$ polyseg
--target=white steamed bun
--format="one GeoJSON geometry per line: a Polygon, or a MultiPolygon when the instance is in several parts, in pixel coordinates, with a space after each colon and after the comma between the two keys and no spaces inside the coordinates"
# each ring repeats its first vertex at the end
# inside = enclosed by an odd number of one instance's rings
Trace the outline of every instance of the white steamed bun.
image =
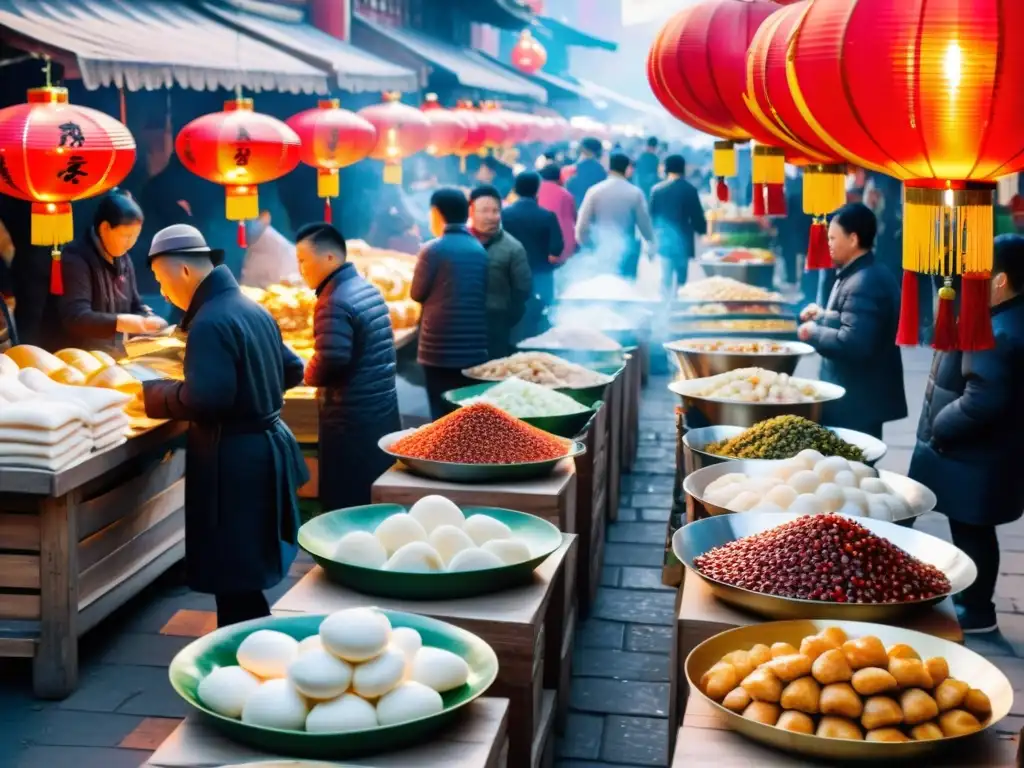
{"type": "Polygon", "coordinates": [[[875,494],[868,496],[867,516],[872,519],[892,521],[891,511],[883,496],[875,494]]]}
{"type": "Polygon", "coordinates": [[[835,512],[847,501],[842,488],[834,483],[830,482],[823,482],[816,490],[814,495],[820,499],[826,512],[835,512]]]}
{"type": "Polygon", "coordinates": [[[366,698],[376,698],[388,692],[400,683],[405,675],[407,657],[402,649],[394,646],[389,646],[378,656],[355,667],[352,678],[352,688],[355,693],[366,698]]]}
{"type": "Polygon", "coordinates": [[[857,477],[861,481],[867,478],[874,478],[878,476],[878,474],[876,470],[866,464],[859,462],[850,462],[850,469],[857,477]]]}
{"type": "Polygon", "coordinates": [[[506,564],[493,552],[479,548],[473,548],[459,552],[448,565],[448,572],[457,572],[489,569],[502,567],[506,564]]]}
{"type": "Polygon", "coordinates": [[[745,512],[751,509],[759,503],[762,499],[761,494],[754,491],[744,491],[739,494],[730,502],[728,509],[739,512],[745,512]]]}
{"type": "Polygon", "coordinates": [[[825,510],[824,505],[818,497],[809,493],[799,495],[789,507],[787,511],[801,515],[815,515],[822,514],[825,510]]]}
{"type": "Polygon", "coordinates": [[[240,666],[225,666],[214,670],[200,681],[197,692],[199,700],[207,707],[218,714],[232,718],[238,718],[241,714],[248,697],[260,687],[261,683],[260,679],[240,666]]]}
{"type": "Polygon", "coordinates": [[[408,515],[420,523],[428,535],[441,525],[449,525],[459,528],[463,525],[465,518],[460,508],[453,502],[444,496],[436,495],[429,495],[418,500],[409,510],[408,515]]]}
{"type": "Polygon", "coordinates": [[[494,539],[485,542],[481,549],[495,555],[504,563],[509,565],[524,562],[530,559],[531,555],[529,547],[521,539],[494,539]]]}
{"type": "Polygon", "coordinates": [[[837,514],[838,514],[850,517],[863,517],[866,513],[866,503],[864,507],[848,500],[837,510],[837,514]]]}
{"type": "Polygon", "coordinates": [[[860,482],[856,475],[850,470],[843,470],[835,474],[833,481],[835,484],[845,488],[857,488],[860,482]]]}
{"type": "Polygon", "coordinates": [[[800,464],[805,470],[812,470],[816,464],[825,458],[820,452],[812,449],[804,449],[797,454],[792,460],[800,464]]]}
{"type": "Polygon", "coordinates": [[[764,497],[764,501],[778,506],[784,510],[789,508],[799,495],[795,489],[788,485],[779,485],[769,490],[764,497]]]}
{"type": "Polygon", "coordinates": [[[815,464],[814,470],[824,482],[831,482],[839,472],[845,471],[849,471],[849,462],[844,458],[837,456],[831,456],[823,459],[815,464]]]}
{"type": "Polygon", "coordinates": [[[444,562],[439,553],[428,542],[414,541],[402,545],[389,559],[385,565],[385,570],[413,573],[432,573],[444,570],[444,562]]]}
{"type": "Polygon", "coordinates": [[[427,541],[427,534],[423,526],[415,519],[406,513],[397,513],[385,519],[379,524],[374,533],[390,557],[404,545],[416,541],[427,541]]]}
{"type": "Polygon", "coordinates": [[[788,485],[798,492],[798,494],[813,494],[822,481],[819,477],[813,470],[803,470],[793,474],[788,481],[788,485]]]}
{"type": "Polygon", "coordinates": [[[705,489],[704,494],[708,493],[735,483],[745,483],[747,479],[746,475],[742,473],[737,473],[728,473],[712,481],[705,489]]]}
{"type": "Polygon", "coordinates": [[[309,651],[299,656],[288,668],[288,678],[299,692],[309,698],[321,701],[332,700],[346,691],[352,679],[353,671],[350,665],[323,649],[309,651]]]}
{"type": "Polygon", "coordinates": [[[288,680],[279,678],[265,681],[247,698],[241,714],[242,722],[252,725],[285,730],[302,730],[307,716],[307,702],[288,680]]]}
{"type": "Polygon", "coordinates": [[[422,646],[422,637],[415,629],[404,627],[393,628],[391,635],[391,645],[400,649],[405,653],[408,661],[411,661],[422,646]]]}
{"type": "Polygon", "coordinates": [[[860,486],[861,490],[868,494],[894,494],[893,490],[880,478],[869,477],[862,480],[860,486]]]}
{"type": "Polygon", "coordinates": [[[239,665],[253,674],[263,679],[284,678],[289,666],[299,654],[298,641],[286,634],[272,630],[259,630],[247,636],[239,646],[236,654],[239,665]]]}
{"type": "Polygon", "coordinates": [[[476,546],[473,540],[459,527],[448,524],[443,524],[433,529],[429,535],[429,542],[439,554],[444,562],[448,563],[459,552],[476,546]]]}
{"type": "Polygon", "coordinates": [[[785,511],[784,509],[776,504],[767,501],[763,501],[750,509],[749,512],[754,513],[780,513],[785,511]]]}
{"type": "Polygon", "coordinates": [[[443,711],[443,701],[439,693],[424,685],[413,681],[406,681],[382,697],[376,705],[377,717],[380,726],[388,726],[437,714],[443,711]]]}
{"type": "Polygon", "coordinates": [[[320,625],[320,637],[324,647],[336,656],[348,662],[361,662],[375,657],[381,653],[388,644],[391,633],[391,624],[384,614],[372,608],[353,608],[338,611],[326,617],[320,625]]]}
{"type": "Polygon", "coordinates": [[[322,643],[318,634],[310,636],[299,642],[298,651],[300,656],[313,650],[323,649],[322,643]]]}
{"type": "Polygon", "coordinates": [[[313,707],[305,721],[305,728],[307,732],[315,733],[344,732],[373,729],[378,726],[376,710],[374,706],[355,694],[345,694],[334,700],[320,703],[313,707]]]}
{"type": "Polygon", "coordinates": [[[469,674],[469,667],[465,660],[459,656],[447,650],[425,646],[415,655],[409,675],[409,679],[427,686],[440,693],[455,689],[463,685],[467,682],[469,674]]]}
{"type": "Polygon", "coordinates": [[[773,470],[773,476],[787,483],[791,476],[797,472],[806,469],[803,462],[792,459],[788,459],[783,462],[773,470]]]}
{"type": "Polygon", "coordinates": [[[710,494],[706,495],[707,501],[714,505],[729,508],[733,500],[746,491],[745,484],[738,484],[733,484],[717,489],[710,494]]]}
{"type": "Polygon", "coordinates": [[[387,552],[377,536],[366,531],[353,531],[346,534],[339,541],[333,554],[333,560],[370,568],[382,568],[387,560],[387,552]]]}
{"type": "Polygon", "coordinates": [[[475,514],[466,519],[463,529],[475,543],[478,547],[493,539],[503,539],[512,537],[512,531],[508,526],[496,519],[484,514],[475,514]]]}
{"type": "Polygon", "coordinates": [[[858,488],[843,487],[843,492],[846,503],[851,503],[858,507],[862,511],[858,514],[864,515],[867,510],[867,505],[868,499],[866,494],[858,488]]]}

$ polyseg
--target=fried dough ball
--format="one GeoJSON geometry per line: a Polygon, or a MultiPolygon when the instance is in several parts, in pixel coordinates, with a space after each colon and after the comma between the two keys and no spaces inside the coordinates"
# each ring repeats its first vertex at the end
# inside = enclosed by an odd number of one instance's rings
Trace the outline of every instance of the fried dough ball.
{"type": "Polygon", "coordinates": [[[851,640],[843,644],[842,649],[851,668],[857,670],[868,667],[878,667],[887,668],[889,660],[884,646],[878,638],[873,636],[867,636],[851,640]]]}
{"type": "Polygon", "coordinates": [[[821,635],[814,635],[803,638],[800,647],[800,653],[807,656],[813,660],[826,651],[840,647],[832,638],[821,635]]]}
{"type": "Polygon", "coordinates": [[[934,694],[940,713],[957,708],[963,703],[970,688],[966,683],[952,678],[947,678],[935,688],[934,694]]]}
{"type": "Polygon", "coordinates": [[[903,643],[898,643],[890,646],[887,650],[887,655],[891,658],[910,658],[920,660],[920,656],[915,649],[908,645],[903,643]]]}
{"type": "Polygon", "coordinates": [[[889,660],[888,670],[896,680],[901,688],[916,688],[931,689],[935,687],[932,679],[923,662],[917,659],[894,657],[889,660]]]}
{"type": "Polygon", "coordinates": [[[926,669],[931,677],[935,686],[939,685],[949,677],[949,671],[948,662],[943,657],[932,657],[924,661],[926,669]]]}
{"type": "Polygon", "coordinates": [[[737,650],[729,653],[722,657],[721,662],[731,664],[736,670],[741,680],[754,670],[754,666],[747,651],[737,650]]]}
{"type": "Polygon", "coordinates": [[[772,657],[770,649],[767,645],[761,644],[756,644],[747,652],[754,669],[769,661],[772,657]]]}
{"type": "Polygon", "coordinates": [[[992,714],[992,706],[989,698],[983,691],[976,689],[970,689],[966,695],[963,702],[963,708],[980,719],[984,720],[992,714]]]}
{"type": "Polygon", "coordinates": [[[726,708],[737,713],[741,713],[751,703],[751,696],[741,687],[736,687],[725,696],[721,703],[726,708]]]}
{"type": "Polygon", "coordinates": [[[749,719],[768,725],[775,725],[779,719],[781,714],[781,708],[776,704],[758,701],[754,701],[743,711],[742,716],[749,719]]]}
{"type": "Polygon", "coordinates": [[[819,655],[814,661],[812,667],[812,674],[819,683],[826,685],[833,683],[846,682],[850,681],[853,675],[853,671],[842,649],[836,648],[819,655]]]}
{"type": "Polygon", "coordinates": [[[902,709],[904,723],[911,726],[923,723],[931,720],[938,716],[938,706],[934,698],[925,691],[918,689],[910,689],[903,692],[900,697],[900,705],[902,709]]]}
{"type": "Polygon", "coordinates": [[[789,682],[805,676],[811,673],[812,665],[812,660],[806,656],[799,653],[776,657],[765,665],[784,682],[789,682]]]}
{"type": "Polygon", "coordinates": [[[763,667],[756,670],[742,680],[740,684],[755,701],[777,703],[781,699],[782,684],[778,677],[769,669],[763,667]]]}
{"type": "Polygon", "coordinates": [[[777,658],[783,656],[798,654],[798,650],[791,644],[783,642],[777,642],[770,647],[770,651],[773,658],[777,658]]]}
{"type": "Polygon", "coordinates": [[[826,716],[821,719],[815,733],[818,737],[839,739],[856,740],[862,740],[863,738],[860,728],[853,722],[842,717],[826,716]]]}
{"type": "Polygon", "coordinates": [[[811,717],[802,712],[792,711],[785,711],[779,718],[776,724],[778,728],[792,732],[813,735],[814,731],[814,723],[811,717]]]}
{"type": "Polygon", "coordinates": [[[898,725],[903,721],[903,713],[898,703],[891,698],[883,696],[873,696],[865,700],[861,723],[868,731],[898,725]]]}
{"type": "Polygon", "coordinates": [[[941,728],[933,722],[918,725],[911,729],[910,734],[913,739],[918,741],[922,741],[940,739],[944,737],[941,728]]]}
{"type": "Polygon", "coordinates": [[[868,667],[856,671],[852,677],[852,685],[855,691],[863,696],[871,696],[894,690],[899,687],[896,680],[886,669],[875,667],[868,667]]]}
{"type": "Polygon", "coordinates": [[[737,686],[740,680],[737,670],[730,664],[718,662],[703,674],[699,682],[700,688],[707,696],[715,701],[721,701],[727,693],[737,686]]]}
{"type": "Polygon", "coordinates": [[[946,737],[960,736],[972,733],[981,729],[981,724],[974,715],[966,711],[959,709],[955,709],[944,713],[939,718],[939,726],[946,737]]]}
{"type": "Polygon", "coordinates": [[[833,642],[836,647],[841,647],[848,639],[847,635],[841,628],[833,626],[825,629],[820,634],[820,635],[833,642]]]}
{"type": "Polygon", "coordinates": [[[901,743],[910,741],[910,739],[897,728],[882,728],[868,731],[865,741],[895,743],[901,743]]]}
{"type": "Polygon", "coordinates": [[[810,714],[817,714],[819,710],[819,704],[821,692],[821,688],[815,679],[809,676],[791,682],[783,689],[780,700],[781,706],[787,710],[794,710],[810,714]]]}
{"type": "Polygon", "coordinates": [[[821,713],[827,715],[838,715],[852,719],[856,719],[861,716],[864,706],[861,699],[847,682],[840,682],[827,685],[822,689],[819,704],[821,713]]]}

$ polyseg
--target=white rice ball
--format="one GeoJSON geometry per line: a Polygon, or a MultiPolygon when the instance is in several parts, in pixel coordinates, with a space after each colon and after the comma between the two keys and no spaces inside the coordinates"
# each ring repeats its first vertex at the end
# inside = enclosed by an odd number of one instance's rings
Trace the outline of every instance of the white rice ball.
{"type": "Polygon", "coordinates": [[[704,492],[705,494],[730,485],[737,483],[745,482],[748,478],[744,473],[737,473],[728,473],[720,477],[709,483],[704,492]]]}
{"type": "Polygon", "coordinates": [[[300,656],[314,650],[323,649],[322,643],[318,634],[310,636],[299,642],[298,651],[300,656]]]}
{"type": "Polygon", "coordinates": [[[880,478],[869,477],[862,480],[859,489],[868,494],[894,494],[893,490],[880,478]]]}
{"type": "Polygon", "coordinates": [[[842,488],[834,483],[826,482],[820,485],[814,493],[821,500],[826,512],[836,512],[846,501],[842,488]]]}
{"type": "Polygon", "coordinates": [[[861,510],[860,514],[865,514],[867,510],[868,496],[858,488],[852,488],[844,487],[843,492],[846,503],[852,503],[861,510]]]}
{"type": "Polygon", "coordinates": [[[803,470],[792,475],[788,482],[789,486],[796,490],[798,494],[813,494],[821,483],[819,476],[812,470],[803,470]]]}
{"type": "Polygon", "coordinates": [[[862,480],[866,478],[873,478],[879,476],[876,470],[868,465],[861,462],[850,462],[850,469],[859,480],[862,480]]]}
{"type": "Polygon", "coordinates": [[[800,464],[805,470],[813,470],[817,463],[824,459],[824,455],[817,451],[812,449],[804,449],[797,454],[792,460],[800,464]]]}
{"type": "Polygon", "coordinates": [[[414,629],[406,627],[399,627],[392,630],[390,642],[392,646],[400,648],[405,654],[408,661],[411,661],[422,646],[422,638],[418,632],[414,629]]]}
{"type": "Polygon", "coordinates": [[[386,562],[388,555],[378,536],[366,531],[353,531],[348,533],[339,540],[333,555],[333,559],[340,562],[348,563],[369,568],[382,568],[386,562]]]}
{"type": "Polygon", "coordinates": [[[306,701],[286,678],[268,680],[263,683],[247,698],[241,714],[242,723],[276,729],[301,731],[304,727],[308,709],[306,701]]]}
{"type": "Polygon", "coordinates": [[[825,510],[824,506],[821,500],[813,494],[808,493],[799,495],[793,503],[789,506],[788,511],[802,516],[823,514],[825,510]]]}
{"type": "Polygon", "coordinates": [[[749,480],[747,486],[748,490],[763,495],[773,488],[783,484],[780,479],[773,477],[756,477],[749,480]]]}
{"type": "Polygon", "coordinates": [[[378,727],[376,708],[371,704],[355,694],[345,694],[333,700],[320,703],[313,707],[306,719],[306,731],[313,733],[334,733],[367,730],[378,727]]]}
{"type": "Polygon", "coordinates": [[[404,545],[414,541],[427,541],[427,533],[423,526],[415,519],[406,513],[398,513],[387,518],[379,524],[374,533],[385,549],[389,557],[404,545]]]}
{"type": "Polygon", "coordinates": [[[780,485],[769,490],[764,497],[764,501],[776,505],[784,511],[789,508],[799,495],[795,489],[788,485],[780,485]]]}
{"type": "Polygon", "coordinates": [[[788,459],[774,469],[772,475],[784,482],[787,482],[793,474],[802,470],[807,469],[802,462],[792,459],[788,459]]]}
{"type": "Polygon", "coordinates": [[[379,611],[372,608],[353,608],[335,612],[326,617],[320,625],[320,637],[324,647],[331,653],[348,662],[361,662],[375,657],[380,654],[389,643],[391,632],[391,626],[387,617],[379,611]]]}
{"type": "Polygon", "coordinates": [[[471,548],[458,553],[448,565],[448,572],[459,572],[490,569],[502,567],[506,564],[494,553],[480,548],[471,548]]]}
{"type": "Polygon", "coordinates": [[[458,552],[475,546],[474,542],[462,528],[447,524],[443,524],[433,529],[429,536],[429,542],[439,554],[444,562],[448,563],[458,552]]]}
{"type": "Polygon", "coordinates": [[[443,711],[444,705],[440,694],[427,686],[413,681],[406,681],[380,699],[376,708],[379,726],[388,726],[437,714],[443,711]]]}
{"type": "Polygon", "coordinates": [[[261,685],[260,679],[240,666],[224,666],[214,670],[200,681],[197,692],[198,697],[202,704],[218,714],[232,718],[239,718],[243,710],[246,701],[261,685]]]}
{"type": "Polygon", "coordinates": [[[754,491],[744,491],[734,498],[731,502],[728,508],[734,511],[740,512],[744,512],[751,509],[762,501],[762,496],[754,491]]]}
{"type": "Polygon", "coordinates": [[[465,521],[465,517],[460,508],[453,502],[447,498],[439,495],[429,495],[418,500],[409,510],[409,516],[421,524],[428,535],[441,525],[449,525],[460,528],[465,521]]]}
{"type": "Polygon", "coordinates": [[[784,509],[776,504],[766,501],[761,502],[749,510],[750,513],[780,513],[785,511],[784,509]]]}
{"type": "Polygon", "coordinates": [[[391,557],[385,565],[385,570],[412,573],[436,573],[444,570],[444,562],[441,556],[430,544],[420,541],[414,541],[403,545],[391,557]]]}
{"type": "Polygon", "coordinates": [[[282,678],[286,676],[289,665],[299,656],[299,642],[285,633],[272,630],[259,630],[247,636],[239,646],[236,654],[239,665],[253,674],[264,679],[282,678]]]}
{"type": "Polygon", "coordinates": [[[466,519],[463,529],[478,547],[493,539],[503,539],[512,538],[512,531],[508,526],[500,521],[485,514],[475,514],[466,519]]]}
{"type": "Polygon", "coordinates": [[[711,504],[727,508],[736,497],[747,491],[746,483],[741,484],[737,483],[716,490],[710,495],[705,497],[711,504]]]}
{"type": "Polygon", "coordinates": [[[355,693],[365,698],[377,698],[391,690],[401,682],[405,676],[407,660],[405,652],[400,648],[393,646],[388,646],[380,655],[355,667],[352,676],[352,688],[355,693]]]}
{"type": "Polygon", "coordinates": [[[882,496],[877,494],[868,496],[868,503],[867,516],[872,519],[889,521],[893,520],[890,508],[882,496]]]}
{"type": "Polygon", "coordinates": [[[483,550],[495,555],[505,564],[511,565],[527,561],[531,556],[530,550],[526,543],[519,539],[494,539],[484,543],[482,547],[483,550]]]}
{"type": "Polygon", "coordinates": [[[849,462],[844,458],[837,456],[831,456],[823,459],[814,465],[814,470],[824,482],[831,482],[839,472],[845,471],[849,471],[849,462]]]}
{"type": "Polygon", "coordinates": [[[909,517],[911,513],[911,509],[908,503],[898,494],[888,494],[881,497],[889,508],[891,519],[895,521],[901,520],[909,517]]]}
{"type": "Polygon", "coordinates": [[[866,509],[850,501],[846,501],[836,512],[837,514],[849,517],[863,517],[866,513],[866,509]]]}
{"type": "Polygon", "coordinates": [[[838,486],[846,488],[858,488],[859,480],[853,472],[849,470],[844,470],[835,474],[833,481],[838,486]]]}
{"type": "Polygon", "coordinates": [[[422,647],[415,657],[409,675],[410,680],[421,683],[440,693],[446,692],[462,686],[467,682],[469,674],[469,666],[463,658],[449,651],[431,647],[422,647]]]}
{"type": "Polygon", "coordinates": [[[300,655],[288,668],[288,678],[299,692],[311,699],[324,701],[336,698],[346,691],[352,679],[353,670],[349,664],[323,649],[319,649],[300,655]]]}

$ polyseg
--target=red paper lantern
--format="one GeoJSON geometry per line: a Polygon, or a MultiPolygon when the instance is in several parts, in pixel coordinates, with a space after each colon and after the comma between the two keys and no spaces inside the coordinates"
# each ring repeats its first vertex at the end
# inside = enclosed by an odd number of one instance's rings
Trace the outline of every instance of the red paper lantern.
{"type": "Polygon", "coordinates": [[[450,110],[443,108],[439,102],[436,94],[428,94],[421,109],[429,124],[429,141],[426,148],[427,153],[436,157],[442,157],[458,154],[463,146],[469,139],[469,128],[461,116],[450,110]]]}
{"type": "Polygon", "coordinates": [[[52,247],[51,292],[58,295],[64,293],[58,246],[73,239],[72,202],[101,194],[120,183],[129,173],[135,161],[136,149],[133,137],[121,122],[97,110],[69,104],[66,88],[45,87],[28,90],[27,103],[14,105],[0,110],[0,193],[31,202],[31,243],[52,247]]]}
{"type": "Polygon", "coordinates": [[[476,115],[479,122],[485,133],[484,148],[490,150],[505,146],[509,139],[510,133],[510,127],[501,116],[495,110],[493,106],[482,105],[476,115]]]}
{"type": "Polygon", "coordinates": [[[503,122],[507,129],[505,137],[502,143],[503,147],[509,148],[522,143],[526,140],[529,130],[527,123],[521,113],[503,109],[493,102],[489,102],[484,108],[503,122]]]}
{"type": "Polygon", "coordinates": [[[332,222],[331,198],[340,194],[339,169],[347,167],[367,157],[377,142],[377,131],[371,123],[353,112],[340,108],[339,99],[327,99],[319,102],[317,107],[296,114],[287,121],[288,125],[301,139],[300,158],[302,162],[318,170],[317,184],[318,196],[325,200],[325,221],[332,222]]]}
{"type": "Polygon", "coordinates": [[[240,97],[225,102],[223,111],[204,115],[188,123],[178,134],[175,144],[176,154],[186,169],[200,177],[225,187],[226,201],[225,215],[228,220],[238,222],[238,246],[246,247],[244,221],[259,217],[258,184],[273,181],[294,169],[299,162],[301,142],[297,134],[285,123],[266,114],[253,112],[253,99],[240,97]]]}
{"type": "Polygon", "coordinates": [[[547,62],[547,52],[543,45],[533,37],[529,30],[524,29],[511,52],[512,65],[525,74],[533,74],[541,70],[547,62]]]}
{"type": "Polygon", "coordinates": [[[904,181],[903,234],[904,304],[898,341],[909,344],[917,343],[916,319],[907,308],[916,308],[916,273],[945,276],[947,285],[941,293],[935,347],[971,350],[991,347],[992,341],[984,284],[992,267],[994,220],[992,209],[996,178],[1024,169],[1024,138],[1019,125],[1024,109],[1024,90],[1017,78],[1024,69],[1024,47],[1008,30],[1024,29],[1024,4],[1016,0],[944,0],[940,2],[873,0],[816,0],[805,9],[790,43],[787,78],[797,105],[816,135],[833,151],[860,166],[875,169],[904,181]],[[965,288],[961,309],[961,336],[957,342],[950,302],[953,276],[963,276],[965,288]]]}
{"type": "Polygon", "coordinates": [[[479,119],[479,115],[470,101],[463,100],[457,103],[456,112],[467,128],[467,139],[460,148],[458,152],[464,163],[467,156],[481,153],[485,150],[487,138],[486,128],[479,119]]]}
{"type": "Polygon", "coordinates": [[[411,156],[425,149],[430,141],[430,123],[420,110],[401,103],[401,94],[397,92],[388,92],[383,95],[382,103],[363,108],[358,113],[373,124],[377,130],[378,138],[376,145],[370,156],[385,163],[383,179],[385,184],[402,184],[402,160],[411,156]]]}

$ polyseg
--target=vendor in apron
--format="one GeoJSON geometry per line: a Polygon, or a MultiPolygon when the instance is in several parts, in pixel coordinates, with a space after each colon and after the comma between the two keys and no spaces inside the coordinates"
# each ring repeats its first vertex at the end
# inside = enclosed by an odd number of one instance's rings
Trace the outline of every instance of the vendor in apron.
{"type": "Polygon", "coordinates": [[[263,592],[281,582],[297,553],[298,504],[297,491],[309,478],[296,438],[280,418],[284,391],[301,383],[304,364],[282,341],[280,330],[268,312],[244,296],[227,266],[216,266],[223,254],[210,248],[196,228],[178,223],[155,234],[149,254],[149,262],[167,300],[185,312],[180,328],[187,332],[183,381],[159,380],[144,383],[143,400],[147,417],[190,421],[186,460],[186,560],[188,585],[196,591],[215,594],[219,627],[268,615],[269,607],[263,592]]]}

